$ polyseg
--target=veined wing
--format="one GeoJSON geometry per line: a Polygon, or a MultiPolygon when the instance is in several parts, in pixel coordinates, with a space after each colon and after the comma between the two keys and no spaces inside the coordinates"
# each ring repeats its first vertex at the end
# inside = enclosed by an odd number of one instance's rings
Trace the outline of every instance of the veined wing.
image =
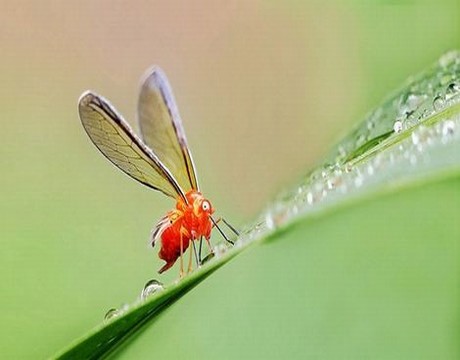
{"type": "Polygon", "coordinates": [[[147,186],[160,191],[176,199],[179,194],[185,201],[185,195],[182,189],[169,171],[153,152],[134,133],[128,124],[106,99],[89,91],[83,93],[79,100],[79,115],[85,130],[92,141],[95,145],[102,153],[106,157],[115,165],[125,173],[147,186]]]}
{"type": "Polygon", "coordinates": [[[141,137],[145,144],[150,147],[166,167],[170,170],[180,187],[187,191],[191,189],[199,190],[194,163],[187,142],[180,115],[170,86],[166,76],[159,67],[152,67],[147,73],[142,83],[138,105],[138,120],[141,137]]]}

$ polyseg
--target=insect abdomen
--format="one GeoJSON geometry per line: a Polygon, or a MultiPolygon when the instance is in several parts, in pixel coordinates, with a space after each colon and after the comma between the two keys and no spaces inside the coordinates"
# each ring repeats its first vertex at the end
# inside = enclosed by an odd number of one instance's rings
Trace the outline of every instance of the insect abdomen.
{"type": "Polygon", "coordinates": [[[180,218],[165,228],[161,235],[161,248],[158,255],[162,259],[167,263],[160,269],[160,273],[170,268],[181,255],[181,240],[182,242],[182,254],[186,251],[189,245],[190,241],[190,235],[183,225],[183,218],[180,218]]]}

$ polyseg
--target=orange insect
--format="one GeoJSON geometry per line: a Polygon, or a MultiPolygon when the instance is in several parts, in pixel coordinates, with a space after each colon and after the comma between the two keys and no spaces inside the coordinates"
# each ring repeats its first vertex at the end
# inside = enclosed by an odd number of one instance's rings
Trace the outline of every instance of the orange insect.
{"type": "MultiPolygon", "coordinates": [[[[169,269],[179,257],[181,261],[180,276],[184,274],[183,255],[192,242],[197,264],[201,266],[201,247],[203,237],[212,251],[209,240],[211,235],[211,230],[215,226],[227,242],[234,244],[218,226],[220,219],[237,235],[239,234],[224,218],[213,220],[214,209],[209,201],[200,192],[194,164],[187,142],[180,115],[171,89],[166,76],[160,68],[154,66],[146,75],[142,82],[137,112],[140,138],[136,135],[128,124],[107,100],[91,91],[84,92],[79,100],[79,115],[85,130],[92,141],[105,157],[125,173],[147,186],[176,199],[176,207],[165,215],[157,224],[152,232],[151,242],[152,248],[158,239],[161,239],[161,248],[158,256],[167,263],[158,271],[161,273],[169,269]],[[201,240],[198,254],[195,245],[196,240],[201,240]]],[[[188,272],[192,270],[192,251],[190,250],[188,272]]]]}

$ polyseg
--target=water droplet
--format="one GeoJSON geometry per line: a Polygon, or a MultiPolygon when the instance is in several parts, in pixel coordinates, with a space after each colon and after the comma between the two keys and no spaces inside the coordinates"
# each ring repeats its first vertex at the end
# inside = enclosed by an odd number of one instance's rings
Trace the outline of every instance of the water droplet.
{"type": "Polygon", "coordinates": [[[338,166],[335,166],[333,171],[329,175],[328,179],[327,180],[327,189],[331,190],[341,186],[343,184],[343,180],[342,171],[338,166]]]}
{"type": "Polygon", "coordinates": [[[453,97],[460,92],[460,84],[457,82],[452,82],[447,86],[446,93],[446,98],[449,99],[453,97]]]}
{"type": "Polygon", "coordinates": [[[403,127],[403,125],[401,121],[400,120],[396,120],[394,124],[393,129],[395,133],[400,133],[402,131],[403,127]]]}
{"type": "Polygon", "coordinates": [[[106,313],[104,317],[104,321],[110,321],[120,316],[125,312],[128,310],[129,306],[126,304],[124,304],[120,309],[114,308],[109,309],[106,313]]]}
{"type": "Polygon", "coordinates": [[[266,227],[269,229],[275,229],[275,223],[273,218],[270,212],[267,212],[266,217],[266,221],[265,219],[266,225],[266,227]]]}
{"type": "Polygon", "coordinates": [[[141,293],[141,300],[145,300],[153,294],[163,290],[164,288],[162,283],[154,279],[147,281],[141,293]]]}
{"type": "Polygon", "coordinates": [[[205,256],[201,261],[201,264],[204,264],[211,260],[211,259],[215,257],[215,252],[211,252],[205,256]]]}
{"type": "Polygon", "coordinates": [[[439,95],[435,97],[433,101],[433,107],[435,111],[437,111],[441,110],[444,106],[444,100],[442,96],[439,95]]]}
{"type": "Polygon", "coordinates": [[[314,201],[313,194],[310,190],[307,194],[307,202],[309,205],[313,204],[314,201]]]}
{"type": "Polygon", "coordinates": [[[289,212],[287,207],[279,203],[274,206],[274,208],[267,212],[265,219],[267,228],[270,229],[274,229],[280,226],[286,222],[288,218],[289,212]]]}
{"type": "Polygon", "coordinates": [[[331,172],[333,171],[334,167],[333,165],[329,164],[328,164],[324,166],[321,172],[321,178],[325,180],[327,180],[329,177],[331,172]]]}
{"type": "Polygon", "coordinates": [[[305,202],[307,199],[307,194],[309,187],[308,187],[304,184],[300,186],[299,186],[297,190],[297,193],[295,197],[295,201],[299,202],[301,204],[305,203],[305,202]]]}

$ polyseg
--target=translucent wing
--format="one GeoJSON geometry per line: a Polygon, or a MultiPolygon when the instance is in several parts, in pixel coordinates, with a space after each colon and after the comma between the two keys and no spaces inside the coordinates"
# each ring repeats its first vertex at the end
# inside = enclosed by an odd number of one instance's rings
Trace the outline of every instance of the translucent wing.
{"type": "Polygon", "coordinates": [[[146,75],[141,87],[138,108],[138,120],[141,137],[145,144],[151,148],[162,162],[171,172],[181,187],[185,190],[193,189],[199,190],[195,169],[192,157],[188,147],[186,138],[179,112],[171,89],[166,76],[161,69],[157,67],[153,67],[146,75]]]}
{"type": "Polygon", "coordinates": [[[83,93],[79,100],[79,115],[85,130],[92,141],[99,150],[115,165],[128,175],[149,187],[161,191],[167,195],[176,198],[179,194],[185,201],[185,195],[182,189],[166,167],[158,158],[134,133],[130,127],[111,105],[107,100],[100,96],[88,91],[83,93]]]}

